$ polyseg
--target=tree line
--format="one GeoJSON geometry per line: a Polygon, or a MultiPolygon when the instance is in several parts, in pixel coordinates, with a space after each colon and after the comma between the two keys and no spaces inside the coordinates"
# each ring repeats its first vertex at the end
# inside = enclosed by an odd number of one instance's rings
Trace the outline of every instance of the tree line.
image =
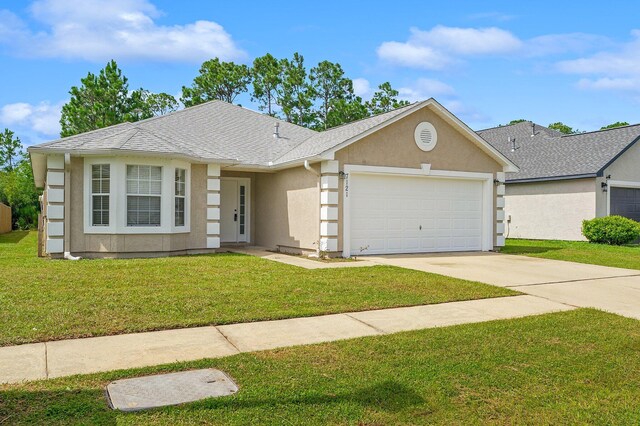
{"type": "MultiPolygon", "coordinates": [[[[389,82],[382,83],[367,102],[355,94],[352,80],[346,76],[340,64],[325,60],[308,69],[301,54],[295,52],[292,58],[279,59],[270,54],[256,58],[251,65],[220,61],[216,58],[205,61],[190,86],[182,86],[180,101],[186,108],[213,100],[221,100],[232,104],[240,94],[247,93],[260,111],[291,123],[317,130],[323,130],[407,105],[409,102],[398,98],[399,92],[391,87],[389,82]]],[[[70,91],[71,100],[62,107],[61,124],[61,136],[65,137],[125,122],[133,122],[174,111],[179,108],[178,100],[166,93],[154,93],[141,88],[130,92],[128,82],[115,61],[111,60],[98,74],[89,73],[81,81],[80,86],[73,86],[70,91]]]]}
{"type": "MultiPolygon", "coordinates": [[[[233,103],[239,95],[247,93],[264,113],[295,124],[318,130],[323,130],[407,105],[409,102],[398,99],[399,93],[387,82],[380,84],[370,100],[365,101],[355,94],[352,80],[346,76],[340,64],[324,60],[308,70],[301,54],[295,53],[292,58],[279,59],[269,54],[256,58],[251,65],[223,62],[216,58],[205,61],[190,86],[184,86],[179,100],[167,93],[155,93],[142,88],[130,90],[128,80],[114,59],[96,74],[90,72],[69,90],[70,100],[62,108],[60,121],[62,138],[126,122],[134,122],[175,111],[180,108],[180,101],[186,108],[212,100],[220,100],[233,103]]],[[[40,192],[34,186],[30,159],[25,153],[20,140],[11,130],[6,129],[0,135],[0,201],[12,207],[12,221],[14,229],[28,229],[37,226],[40,192]]]]}
{"type": "Polygon", "coordinates": [[[12,207],[12,228],[17,229],[29,229],[36,226],[39,209],[39,196],[41,192],[35,188],[30,159],[25,155],[20,139],[10,130],[5,128],[0,135],[0,202],[12,207]]]}

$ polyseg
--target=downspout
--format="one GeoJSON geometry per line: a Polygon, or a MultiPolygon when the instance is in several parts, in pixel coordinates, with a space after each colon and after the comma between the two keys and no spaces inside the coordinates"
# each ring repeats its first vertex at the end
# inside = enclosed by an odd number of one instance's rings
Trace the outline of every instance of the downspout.
{"type": "Polygon", "coordinates": [[[308,171],[314,174],[318,177],[320,177],[320,173],[311,167],[308,160],[305,160],[304,163],[304,168],[308,171]]]}
{"type": "Polygon", "coordinates": [[[67,260],[80,260],[81,257],[72,256],[70,252],[70,232],[71,192],[70,175],[71,157],[70,153],[64,153],[64,162],[65,166],[64,171],[65,176],[64,177],[64,253],[63,257],[67,260]]]}

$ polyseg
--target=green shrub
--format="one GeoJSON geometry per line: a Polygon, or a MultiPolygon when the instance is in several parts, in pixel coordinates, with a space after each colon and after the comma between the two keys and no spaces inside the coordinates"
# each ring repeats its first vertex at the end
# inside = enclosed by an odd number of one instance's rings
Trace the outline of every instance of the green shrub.
{"type": "Polygon", "coordinates": [[[588,220],[584,220],[582,224],[582,234],[586,237],[589,242],[614,245],[621,245],[630,243],[640,238],[640,223],[624,217],[618,216],[609,216],[588,220]]]}

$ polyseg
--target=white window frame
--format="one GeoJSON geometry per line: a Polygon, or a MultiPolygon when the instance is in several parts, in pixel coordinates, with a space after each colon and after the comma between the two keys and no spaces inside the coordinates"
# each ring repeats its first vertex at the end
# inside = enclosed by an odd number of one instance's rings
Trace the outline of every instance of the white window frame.
{"type": "Polygon", "coordinates": [[[190,232],[191,176],[191,165],[187,162],[176,160],[139,157],[84,157],[84,234],[162,234],[185,233],[190,232]],[[161,214],[161,226],[127,226],[127,210],[126,165],[146,165],[162,167],[161,214]],[[110,172],[109,226],[92,226],[91,211],[91,167],[95,164],[110,164],[110,172]],[[175,168],[185,169],[186,184],[185,207],[185,226],[175,226],[174,197],[175,168]]]}
{"type": "MultiPolygon", "coordinates": [[[[162,226],[163,213],[162,196],[162,187],[164,170],[162,166],[142,164],[127,164],[125,172],[126,174],[126,217],[127,227],[133,227],[137,226],[144,227],[158,227],[162,226]],[[129,207],[130,197],[145,197],[150,199],[155,198],[160,200],[158,212],[160,220],[158,224],[152,223],[147,224],[129,225],[129,207]],[[159,169],[160,175],[159,181],[161,186],[159,194],[151,193],[151,185],[149,185],[149,193],[129,193],[129,185],[130,181],[138,184],[138,189],[141,183],[140,174],[140,169],[149,167],[149,172],[151,172],[151,168],[159,169]],[[134,167],[138,169],[138,176],[134,179],[130,179],[129,174],[129,169],[134,167]]],[[[148,183],[157,182],[159,180],[154,179],[149,175],[148,183]]],[[[137,212],[139,215],[139,210],[137,212]]]]}
{"type": "Polygon", "coordinates": [[[355,174],[369,174],[399,176],[411,176],[424,177],[425,179],[444,178],[480,181],[483,185],[482,228],[482,251],[489,251],[494,249],[494,213],[495,209],[493,173],[440,170],[432,170],[430,164],[422,164],[420,168],[407,168],[376,166],[357,165],[345,164],[344,169],[346,176],[342,193],[343,210],[342,208],[343,233],[342,237],[343,257],[352,257],[350,236],[351,214],[351,203],[349,195],[349,178],[355,174]]]}
{"type": "Polygon", "coordinates": [[[187,199],[186,194],[187,178],[187,174],[186,169],[175,167],[174,170],[174,191],[173,195],[174,199],[173,222],[174,227],[182,227],[186,225],[187,217],[187,199]],[[184,205],[183,212],[184,216],[183,221],[183,225],[176,225],[176,214],[175,201],[178,199],[184,199],[184,205]],[[178,182],[175,176],[178,170],[184,171],[184,179],[185,189],[184,194],[178,194],[176,190],[176,185],[178,182]]]}
{"type": "MultiPolygon", "coordinates": [[[[90,192],[89,203],[88,208],[90,212],[90,222],[92,227],[108,228],[111,224],[111,181],[112,183],[111,174],[111,165],[108,163],[101,163],[97,164],[92,164],[90,167],[90,192]],[[108,213],[109,211],[108,224],[106,225],[95,225],[93,216],[94,210],[94,197],[98,196],[104,196],[108,197],[109,202],[109,206],[108,213]],[[104,192],[102,189],[102,182],[101,185],[101,192],[93,192],[93,181],[95,180],[93,177],[93,166],[108,166],[109,170],[109,192],[104,192]]],[[[102,172],[99,179],[101,181],[103,181],[102,172]]]]}

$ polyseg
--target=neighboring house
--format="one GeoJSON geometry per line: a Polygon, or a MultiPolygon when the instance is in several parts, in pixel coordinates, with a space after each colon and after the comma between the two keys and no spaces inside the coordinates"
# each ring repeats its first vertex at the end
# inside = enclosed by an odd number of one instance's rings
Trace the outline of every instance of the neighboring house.
{"type": "Polygon", "coordinates": [[[229,103],[215,101],[135,123],[126,123],[29,147],[36,185],[45,189],[43,198],[47,252],[57,258],[64,253],[92,257],[147,256],[210,252],[226,245],[250,244],[293,253],[326,252],[331,255],[487,250],[503,245],[503,200],[505,172],[518,171],[514,164],[433,99],[318,133],[229,103]]]}
{"type": "Polygon", "coordinates": [[[12,228],[12,211],[10,207],[0,202],[0,234],[11,232],[12,228]]]}
{"type": "Polygon", "coordinates": [[[518,166],[521,171],[507,174],[506,203],[505,208],[508,237],[518,238],[573,240],[584,240],[581,231],[582,220],[611,215],[619,215],[640,221],[640,144],[636,143],[640,138],[640,124],[592,132],[566,135],[530,122],[522,123],[483,130],[478,133],[518,166]]]}

